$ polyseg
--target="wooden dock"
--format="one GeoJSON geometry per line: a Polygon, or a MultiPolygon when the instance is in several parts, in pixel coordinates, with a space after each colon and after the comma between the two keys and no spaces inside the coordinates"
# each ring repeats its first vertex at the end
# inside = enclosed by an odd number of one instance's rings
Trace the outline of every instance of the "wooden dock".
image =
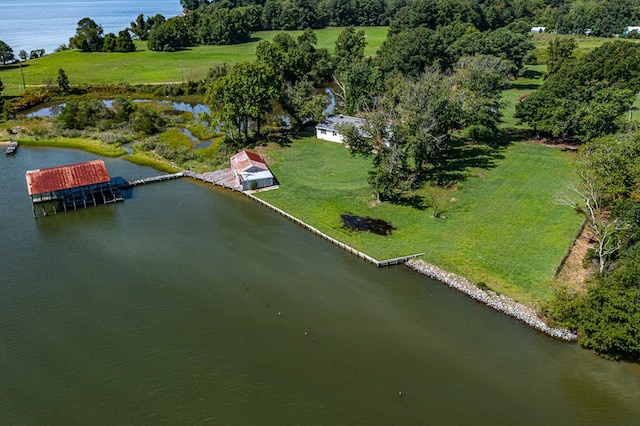
{"type": "Polygon", "coordinates": [[[5,154],[8,155],[14,155],[19,145],[17,141],[10,141],[5,150],[5,154]]]}
{"type": "Polygon", "coordinates": [[[186,176],[185,172],[179,172],[177,173],[154,176],[138,179],[128,181],[129,186],[134,186],[143,185],[151,183],[159,182],[176,179],[186,176]]]}
{"type": "Polygon", "coordinates": [[[183,171],[184,175],[192,178],[218,186],[236,191],[242,192],[242,189],[230,168],[211,172],[206,172],[201,174],[190,171],[183,171]]]}

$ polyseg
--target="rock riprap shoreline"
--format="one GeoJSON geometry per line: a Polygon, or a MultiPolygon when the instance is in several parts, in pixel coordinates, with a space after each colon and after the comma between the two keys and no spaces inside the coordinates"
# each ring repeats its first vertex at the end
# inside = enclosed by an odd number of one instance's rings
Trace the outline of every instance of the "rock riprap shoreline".
{"type": "Polygon", "coordinates": [[[577,335],[569,330],[557,328],[549,327],[539,315],[532,309],[509,298],[491,291],[486,291],[480,288],[470,281],[460,276],[443,270],[435,266],[420,260],[412,259],[404,263],[409,267],[414,270],[433,279],[440,281],[453,288],[494,309],[521,321],[538,330],[552,337],[566,341],[573,341],[577,340],[577,335]]]}

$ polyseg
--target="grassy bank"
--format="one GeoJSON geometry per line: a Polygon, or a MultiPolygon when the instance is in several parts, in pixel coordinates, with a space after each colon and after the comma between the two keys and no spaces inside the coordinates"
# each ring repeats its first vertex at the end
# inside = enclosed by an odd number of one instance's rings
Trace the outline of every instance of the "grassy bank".
{"type": "MultiPolygon", "coordinates": [[[[271,40],[281,31],[261,31],[253,34],[253,42],[228,46],[198,46],[175,52],[154,52],[147,49],[146,42],[136,41],[136,51],[129,53],[85,53],[74,50],[64,51],[47,55],[41,58],[27,61],[21,68],[27,86],[35,86],[56,80],[58,69],[63,68],[72,85],[79,84],[145,84],[178,82],[191,80],[195,81],[203,79],[212,66],[223,63],[233,63],[255,60],[255,48],[260,40],[271,40]]],[[[7,96],[19,94],[22,84],[21,72],[18,66],[0,67],[0,77],[5,87],[3,94],[7,96]]],[[[364,54],[373,56],[386,37],[387,27],[364,27],[367,43],[364,54]]],[[[343,28],[326,28],[315,31],[318,39],[317,47],[332,50],[336,39],[343,28]]],[[[296,37],[302,31],[289,31],[296,37]]]]}
{"type": "Polygon", "coordinates": [[[370,161],[353,157],[340,145],[309,138],[294,141],[292,147],[269,151],[268,156],[281,185],[279,190],[262,193],[258,196],[332,236],[380,260],[420,252],[426,253],[423,259],[528,304],[551,297],[550,280],[582,219],[570,209],[553,203],[553,198],[571,174],[568,156],[559,150],[525,143],[514,143],[503,151],[504,156],[493,168],[472,171],[471,177],[452,193],[444,219],[433,219],[431,210],[384,203],[376,207],[366,180],[370,161]],[[388,220],[396,229],[390,237],[344,230],[339,216],[344,212],[388,220]]]}
{"type": "Polygon", "coordinates": [[[20,144],[26,146],[36,146],[62,148],[67,148],[83,150],[88,152],[107,157],[118,157],[123,155],[127,152],[122,148],[116,145],[109,144],[93,139],[57,137],[38,140],[17,138],[20,144]]]}

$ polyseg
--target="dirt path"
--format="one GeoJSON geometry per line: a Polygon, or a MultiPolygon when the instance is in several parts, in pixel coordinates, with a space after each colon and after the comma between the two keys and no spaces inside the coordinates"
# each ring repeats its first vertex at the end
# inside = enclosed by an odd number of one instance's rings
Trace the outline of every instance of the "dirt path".
{"type": "Polygon", "coordinates": [[[592,270],[583,266],[583,261],[588,249],[592,247],[592,232],[587,225],[585,226],[582,233],[576,240],[571,248],[570,253],[562,269],[558,275],[557,280],[573,290],[584,292],[586,291],[586,281],[592,270]]]}

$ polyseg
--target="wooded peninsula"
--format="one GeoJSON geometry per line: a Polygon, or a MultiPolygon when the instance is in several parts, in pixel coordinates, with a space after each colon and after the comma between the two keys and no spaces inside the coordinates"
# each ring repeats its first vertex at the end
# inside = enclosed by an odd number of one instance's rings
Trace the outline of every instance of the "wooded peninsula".
{"type": "Polygon", "coordinates": [[[185,12],[178,17],[141,16],[117,34],[105,33],[89,16],[78,22],[77,33],[54,53],[14,51],[0,40],[0,141],[84,149],[104,156],[116,156],[161,170],[213,171],[224,166],[233,154],[248,147],[264,156],[281,183],[279,190],[262,193],[257,196],[350,246],[380,259],[421,252],[424,260],[473,281],[479,288],[504,295],[533,308],[551,324],[577,333],[581,345],[611,359],[640,362],[640,132],[637,115],[640,69],[640,0],[615,1],[513,0],[398,0],[233,1],[181,0],[185,12]],[[390,236],[345,229],[339,218],[345,214],[374,217],[393,225],[390,236]],[[314,128],[331,114],[353,117],[356,121],[338,126],[342,144],[317,140],[314,128]],[[199,115],[174,109],[172,101],[205,105],[208,112],[199,115]],[[58,105],[55,115],[32,117],[27,113],[48,105],[58,105]]]}

